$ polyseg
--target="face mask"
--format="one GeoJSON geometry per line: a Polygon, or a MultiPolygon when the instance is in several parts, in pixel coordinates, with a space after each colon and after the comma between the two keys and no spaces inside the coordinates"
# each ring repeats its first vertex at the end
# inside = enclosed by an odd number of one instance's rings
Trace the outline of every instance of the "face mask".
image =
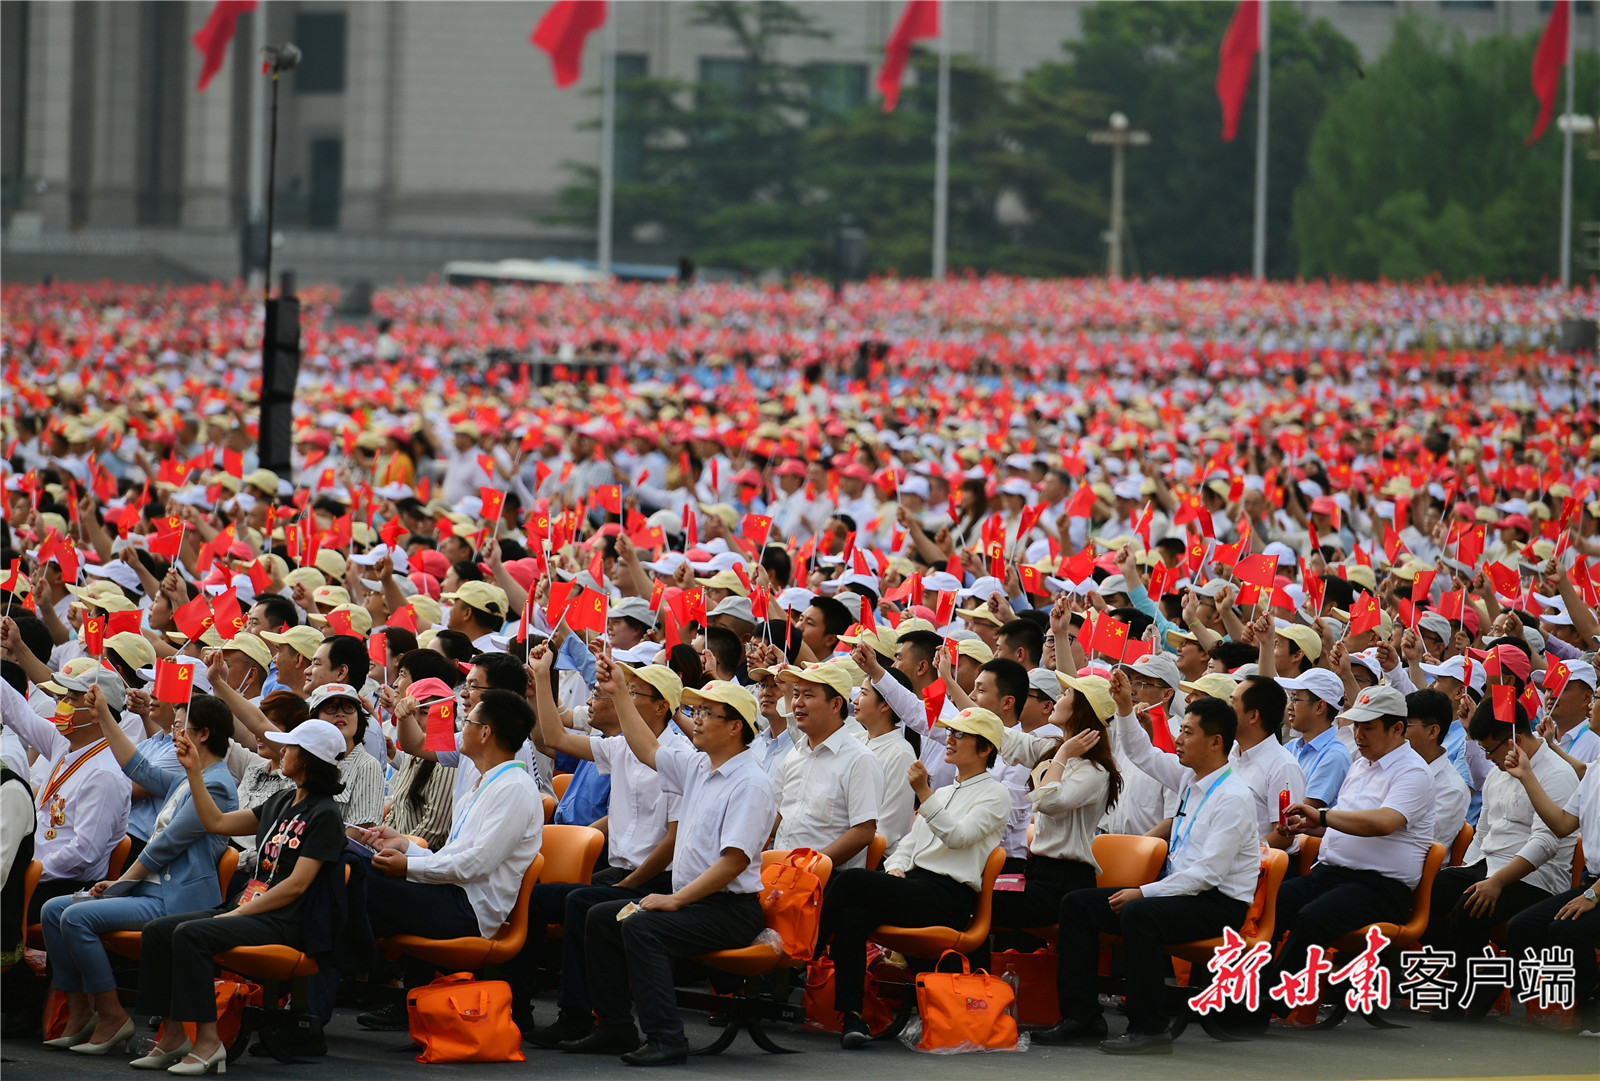
{"type": "Polygon", "coordinates": [[[72,722],[77,710],[71,703],[63,700],[57,703],[54,719],[55,728],[64,735],[70,732],[74,726],[72,722]]]}

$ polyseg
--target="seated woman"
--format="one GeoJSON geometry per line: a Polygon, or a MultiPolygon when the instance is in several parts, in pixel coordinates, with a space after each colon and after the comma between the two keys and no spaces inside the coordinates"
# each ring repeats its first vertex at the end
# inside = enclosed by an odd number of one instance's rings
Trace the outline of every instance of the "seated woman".
{"type": "MultiPolygon", "coordinates": [[[[281,772],[281,746],[265,739],[266,730],[291,731],[310,716],[303,699],[291,691],[279,690],[264,696],[259,705],[259,713],[269,724],[262,726],[259,734],[235,714],[234,738],[229,744],[226,761],[237,787],[239,808],[253,810],[260,808],[271,796],[296,786],[281,772]]],[[[249,877],[257,864],[254,833],[232,839],[241,850],[237,873],[249,877]]]]}
{"type": "Polygon", "coordinates": [[[193,805],[208,833],[225,837],[255,829],[260,857],[256,876],[241,892],[219,907],[167,916],[147,924],[142,935],[137,1008],[170,1021],[149,1054],[131,1063],[138,1069],[161,1069],[184,1075],[199,1075],[225,1068],[227,1050],[217,1033],[213,955],[238,946],[272,945],[299,946],[304,940],[305,895],[325,863],[337,863],[345,846],[342,817],[334,798],[342,789],[337,762],[348,749],[346,737],[329,722],[312,719],[288,733],[269,732],[265,738],[283,747],[282,770],[297,786],[273,796],[258,810],[221,811],[204,785],[197,749],[185,740],[179,747],[179,758],[188,775],[193,805]],[[185,1036],[180,1022],[195,1023],[196,1035],[193,1046],[185,1036]]]}
{"type": "Polygon", "coordinates": [[[971,707],[937,723],[952,730],[946,740],[945,759],[956,768],[956,781],[934,793],[921,760],[911,763],[906,776],[921,805],[910,830],[879,871],[847,868],[834,876],[823,900],[817,950],[832,942],[831,955],[835,968],[835,1008],[842,1012],[842,1046],[848,1049],[863,1047],[872,1036],[861,1015],[865,975],[865,945],[873,930],[884,924],[966,926],[975,910],[987,860],[1002,838],[1013,805],[1010,790],[989,771],[1003,739],[1004,726],[996,713],[971,707]]]}
{"type": "MultiPolygon", "coordinates": [[[[203,908],[218,898],[217,861],[226,845],[226,838],[208,837],[193,803],[183,770],[161,768],[151,759],[152,743],[134,745],[97,689],[91,689],[101,729],[122,769],[133,782],[162,801],[147,845],[121,876],[118,896],[104,897],[112,881],[98,882],[90,891],[95,899],[74,904],[71,896],[54,897],[43,906],[41,920],[56,989],[64,993],[69,1013],[65,1035],[45,1045],[99,1056],[133,1036],[135,1025],[119,1002],[111,964],[99,936],[109,931],[138,929],[160,916],[203,908]]],[[[191,744],[204,788],[218,807],[233,811],[237,802],[234,785],[223,759],[232,729],[232,717],[219,698],[196,693],[187,706],[178,703],[172,735],[191,744]]]]}
{"type": "MultiPolygon", "coordinates": [[[[436,852],[450,832],[456,769],[440,765],[432,758],[408,755],[393,777],[389,800],[381,824],[395,834],[417,836],[436,852]]],[[[461,681],[462,675],[457,665],[436,651],[419,649],[404,654],[397,662],[398,672],[392,688],[386,686],[380,693],[380,705],[392,713],[396,703],[407,695],[413,682],[430,678],[439,680],[453,690],[461,681]]]]}

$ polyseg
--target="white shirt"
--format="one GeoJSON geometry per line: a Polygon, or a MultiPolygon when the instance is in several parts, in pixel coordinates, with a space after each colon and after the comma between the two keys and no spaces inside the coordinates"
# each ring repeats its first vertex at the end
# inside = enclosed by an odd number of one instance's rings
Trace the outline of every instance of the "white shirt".
{"type": "Polygon", "coordinates": [[[1434,841],[1450,847],[1464,824],[1471,792],[1454,765],[1444,753],[1428,764],[1434,785],[1435,805],[1435,818],[1434,841]]]}
{"type": "MultiPolygon", "coordinates": [[[[1467,866],[1486,859],[1488,874],[1496,873],[1519,854],[1536,868],[1521,880],[1552,895],[1570,889],[1570,872],[1577,833],[1558,840],[1536,814],[1522,782],[1497,768],[1485,782],[1481,811],[1473,840],[1463,860],[1467,866]]],[[[1528,760],[1538,781],[1555,805],[1563,805],[1577,789],[1578,779],[1570,764],[1541,743],[1528,760]]]]}
{"type": "Polygon", "coordinates": [[[52,722],[38,716],[26,699],[8,684],[0,683],[0,713],[3,723],[40,754],[40,765],[48,765],[41,783],[34,786],[35,806],[39,808],[34,856],[43,864],[42,881],[95,882],[106,877],[112,851],[126,834],[131,798],[131,782],[123,773],[108,745],[100,739],[74,751],[52,722]],[[45,805],[44,799],[51,776],[63,775],[84,757],[88,759],[63,782],[45,805]],[[51,805],[60,807],[60,821],[51,821],[51,805]],[[53,828],[54,838],[45,836],[53,828]]]}
{"type": "Polygon", "coordinates": [[[1049,748],[1063,737],[1062,729],[1052,724],[1046,724],[1030,733],[1023,733],[1020,727],[1008,727],[1003,731],[1007,738],[1012,732],[1043,742],[1032,762],[1022,762],[1019,757],[1007,757],[1002,749],[990,771],[1007,786],[1012,795],[1013,806],[1002,842],[1009,858],[1025,858],[1030,850],[1027,835],[1028,824],[1034,819],[1035,804],[1030,794],[1030,770],[1033,763],[1052,752],[1049,748]]]}
{"type": "Polygon", "coordinates": [[[724,890],[736,894],[757,893],[760,888],[761,855],[777,815],[771,783],[754,756],[746,749],[713,770],[709,756],[688,745],[663,742],[658,746],[655,760],[664,791],[679,793],[682,799],[672,872],[672,888],[676,892],[700,876],[730,848],[742,851],[750,858],[746,867],[724,890]]]}
{"type": "MultiPolygon", "coordinates": [[[[8,783],[0,787],[0,889],[7,882],[23,838],[34,833],[36,826],[36,812],[23,783],[8,783]]],[[[25,775],[19,775],[18,782],[25,782],[25,775]]]]}
{"type": "Polygon", "coordinates": [[[979,891],[989,855],[999,844],[1009,818],[1012,803],[1009,789],[986,770],[966,780],[955,782],[933,793],[921,806],[909,832],[883,866],[886,871],[907,871],[914,867],[941,874],[979,891]]]}
{"type": "Polygon", "coordinates": [[[407,851],[407,880],[424,883],[450,883],[462,886],[477,916],[482,937],[492,938],[506,920],[518,896],[524,874],[541,848],[544,817],[541,795],[523,763],[513,761],[496,766],[463,802],[455,804],[452,830],[445,844],[435,853],[413,846],[407,851]]]}
{"type": "Polygon", "coordinates": [[[1098,825],[1101,832],[1117,834],[1144,835],[1175,813],[1180,795],[1163,785],[1132,763],[1123,745],[1124,738],[1115,726],[1109,732],[1111,750],[1123,782],[1117,802],[1105,814],[1098,825]]]}
{"type": "MultiPolygon", "coordinates": [[[[804,847],[820,850],[832,844],[854,826],[877,820],[884,784],[882,769],[867,747],[842,726],[813,748],[803,736],[785,760],[772,784],[779,813],[779,825],[772,847],[782,850],[804,847]]],[[[845,868],[865,866],[867,851],[866,847],[840,866],[845,868]]]]}
{"type": "Polygon", "coordinates": [[[1244,781],[1256,799],[1256,820],[1259,836],[1266,837],[1278,819],[1280,792],[1287,788],[1291,804],[1304,802],[1305,782],[1303,771],[1291,752],[1270,735],[1243,753],[1236,741],[1228,756],[1237,777],[1244,781]]]}
{"type": "Polygon", "coordinates": [[[25,781],[29,780],[30,768],[26,747],[18,736],[9,728],[0,729],[0,759],[15,773],[25,781]]]}
{"type": "Polygon", "coordinates": [[[876,832],[884,836],[889,850],[893,849],[910,829],[915,813],[915,794],[907,779],[907,771],[917,757],[901,730],[896,728],[882,735],[866,739],[865,746],[874,756],[882,770],[883,787],[877,820],[876,832]]]}
{"type": "MultiPolygon", "coordinates": [[[[639,761],[628,746],[625,735],[608,736],[590,735],[590,745],[598,773],[611,777],[608,826],[608,858],[611,866],[631,871],[639,867],[664,838],[670,822],[678,819],[681,796],[663,792],[660,775],[639,761]]],[[[687,746],[687,741],[669,725],[660,738],[663,743],[670,741],[687,746]]]]}
{"type": "MultiPolygon", "coordinates": [[[[945,760],[945,740],[948,729],[938,725],[929,725],[927,721],[925,700],[922,695],[907,688],[885,672],[883,677],[873,682],[874,687],[889,705],[891,709],[905,724],[922,737],[920,757],[929,774],[929,785],[935,792],[955,782],[956,767],[945,760]]],[[[955,715],[957,711],[947,696],[937,719],[941,720],[955,715]]]]}
{"type": "MultiPolygon", "coordinates": [[[[1589,768],[1572,794],[1562,805],[1563,810],[1579,819],[1579,834],[1593,838],[1600,838],[1600,769],[1589,768]]],[[[1585,871],[1590,875],[1600,875],[1600,843],[1585,847],[1585,871]]]]}
{"type": "Polygon", "coordinates": [[[1588,764],[1600,759],[1600,736],[1591,730],[1589,721],[1585,720],[1556,741],[1567,754],[1580,761],[1588,764]]]}
{"type": "MultiPolygon", "coordinates": [[[[1041,785],[1026,795],[1034,827],[1031,853],[1050,858],[1084,863],[1101,871],[1091,848],[1097,824],[1104,814],[1109,793],[1110,774],[1100,766],[1082,757],[1074,757],[1066,762],[1061,778],[1054,782],[1041,785]]],[[[1000,755],[1030,775],[1033,767],[1054,754],[1061,738],[1058,726],[1050,725],[1055,734],[1024,733],[1019,729],[1007,728],[1004,733],[1000,755]]]]}
{"type": "Polygon", "coordinates": [[[1375,762],[1361,756],[1354,760],[1340,790],[1336,810],[1340,812],[1386,808],[1399,811],[1406,820],[1400,829],[1382,837],[1360,837],[1328,829],[1319,848],[1318,860],[1333,866],[1374,871],[1414,889],[1420,880],[1423,862],[1434,840],[1434,800],[1432,776],[1427,763],[1407,744],[1403,743],[1375,762]]]}

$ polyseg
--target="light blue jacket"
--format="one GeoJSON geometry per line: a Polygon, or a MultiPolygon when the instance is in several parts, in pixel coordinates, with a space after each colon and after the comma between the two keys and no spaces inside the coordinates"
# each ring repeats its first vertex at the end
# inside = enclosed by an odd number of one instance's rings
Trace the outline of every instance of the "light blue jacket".
{"type": "MultiPolygon", "coordinates": [[[[181,768],[164,768],[152,762],[141,747],[124,767],[124,773],[163,804],[175,787],[182,786],[175,812],[169,824],[137,856],[149,874],[135,889],[135,895],[159,898],[167,915],[213,908],[221,903],[221,889],[217,876],[217,863],[228,841],[225,837],[207,834],[192,801],[186,774],[181,768]]],[[[224,813],[237,809],[236,786],[225,762],[218,761],[207,768],[202,775],[212,799],[224,813]]]]}

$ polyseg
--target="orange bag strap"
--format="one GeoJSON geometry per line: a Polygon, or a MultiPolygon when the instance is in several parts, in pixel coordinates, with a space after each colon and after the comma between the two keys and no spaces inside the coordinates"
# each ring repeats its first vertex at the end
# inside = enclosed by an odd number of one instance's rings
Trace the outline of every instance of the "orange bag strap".
{"type": "Polygon", "coordinates": [[[812,873],[821,859],[821,853],[809,848],[800,848],[791,851],[785,862],[789,866],[812,873]]]}
{"type": "Polygon", "coordinates": [[[946,958],[952,955],[958,957],[962,964],[961,974],[971,974],[972,970],[967,956],[953,949],[947,949],[941,955],[935,965],[934,970],[936,973],[942,971],[942,966],[946,958]]]}

